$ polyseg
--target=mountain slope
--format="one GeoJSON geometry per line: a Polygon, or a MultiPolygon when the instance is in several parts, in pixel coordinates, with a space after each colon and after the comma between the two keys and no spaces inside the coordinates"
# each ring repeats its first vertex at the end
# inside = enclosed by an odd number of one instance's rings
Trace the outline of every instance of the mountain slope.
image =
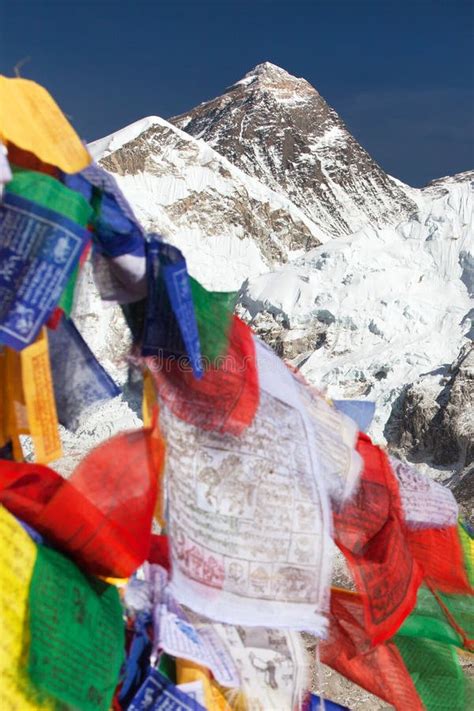
{"type": "Polygon", "coordinates": [[[371,227],[323,245],[276,272],[248,280],[241,294],[242,312],[268,340],[273,341],[281,352],[300,366],[306,377],[317,385],[328,388],[329,394],[335,397],[365,398],[377,401],[377,416],[372,432],[378,441],[384,441],[384,427],[393,405],[404,387],[417,381],[421,375],[455,361],[469,334],[469,313],[472,305],[466,280],[466,264],[471,263],[474,253],[474,195],[470,180],[461,177],[440,181],[418,193],[419,210],[417,216],[394,227],[379,229],[371,227]]]}
{"type": "Polygon", "coordinates": [[[303,212],[288,200],[241,171],[203,142],[195,139],[158,117],[148,117],[89,145],[93,157],[114,176],[146,229],[158,232],[185,252],[191,272],[209,287],[220,289],[238,289],[245,278],[262,273],[319,244],[324,240],[318,229],[303,212]]]}
{"type": "Polygon", "coordinates": [[[196,137],[202,139],[237,166],[272,189],[284,195],[300,208],[328,238],[352,233],[369,224],[376,226],[395,224],[416,210],[416,206],[401,185],[386,175],[348,131],[337,114],[308,82],[294,77],[275,65],[267,62],[256,67],[220,96],[170,120],[175,125],[196,137]]]}

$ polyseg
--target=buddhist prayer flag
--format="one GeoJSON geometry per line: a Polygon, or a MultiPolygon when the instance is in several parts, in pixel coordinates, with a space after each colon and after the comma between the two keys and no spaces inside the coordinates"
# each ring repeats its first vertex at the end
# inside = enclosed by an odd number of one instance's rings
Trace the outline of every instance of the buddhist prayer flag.
{"type": "Polygon", "coordinates": [[[12,143],[25,150],[33,152],[41,160],[70,173],[79,171],[86,167],[91,161],[89,154],[55,102],[48,92],[40,85],[30,80],[0,76],[0,105],[7,108],[3,110],[0,122],[0,138],[4,144],[12,143]]]}
{"type": "Polygon", "coordinates": [[[0,207],[0,342],[20,350],[33,342],[57,303],[76,265],[88,239],[87,231],[69,218],[13,193],[7,192],[0,207]]]}
{"type": "Polygon", "coordinates": [[[355,495],[345,506],[335,513],[335,541],[345,555],[364,604],[366,631],[375,643],[391,638],[415,604],[417,591],[423,576],[419,563],[413,556],[407,537],[397,483],[385,453],[373,444],[366,435],[360,434],[357,452],[363,457],[364,465],[360,485],[355,495]]]}
{"type": "Polygon", "coordinates": [[[414,467],[391,456],[389,460],[393,471],[397,478],[404,519],[407,525],[411,529],[445,528],[455,526],[458,518],[458,506],[451,491],[446,487],[438,483],[420,472],[414,467]]]}
{"type": "Polygon", "coordinates": [[[28,671],[32,680],[39,689],[72,706],[87,711],[108,711],[118,680],[119,673],[124,654],[124,632],[121,606],[117,589],[99,580],[83,575],[75,565],[56,551],[40,546],[37,551],[37,556],[33,572],[29,597],[31,638],[28,661],[28,671]]]}
{"type": "Polygon", "coordinates": [[[203,377],[199,380],[194,377],[189,369],[183,368],[180,363],[173,360],[163,364],[159,359],[147,358],[146,362],[156,384],[159,400],[167,405],[175,416],[202,429],[231,434],[238,436],[251,424],[257,410],[259,398],[258,374],[256,365],[255,346],[250,328],[234,315],[232,322],[228,347],[224,357],[205,371],[203,377]]]}
{"type": "Polygon", "coordinates": [[[46,464],[59,458],[62,454],[62,449],[58,427],[58,421],[49,355],[47,331],[44,327],[41,334],[33,344],[22,350],[20,355],[22,375],[22,383],[27,415],[29,432],[32,436],[35,450],[35,460],[40,463],[46,464]]]}
{"type": "Polygon", "coordinates": [[[194,309],[190,281],[185,260],[178,249],[153,238],[147,245],[147,273],[148,295],[142,346],[142,356],[158,356],[159,360],[165,362],[169,359],[179,359],[176,367],[183,369],[190,364],[194,378],[202,377],[203,372],[198,331],[194,309]]]}
{"type": "Polygon", "coordinates": [[[300,395],[299,384],[284,364],[257,341],[256,345],[260,379],[260,403],[252,422],[238,437],[207,430],[176,419],[167,405],[161,409],[161,421],[167,442],[166,464],[169,531],[173,565],[172,592],[179,601],[203,615],[231,624],[281,626],[324,634],[330,570],[331,523],[328,497],[314,445],[316,426],[300,395]]]}
{"type": "Polygon", "coordinates": [[[335,400],[333,401],[335,408],[344,413],[356,422],[360,431],[365,432],[368,430],[375,414],[375,403],[370,401],[354,400],[335,400]]]}
{"type": "Polygon", "coordinates": [[[366,630],[364,609],[361,597],[348,591],[332,589],[331,594],[331,615],[328,639],[320,645],[321,661],[349,679],[393,706],[399,711],[425,711],[409,672],[397,647],[392,640],[374,646],[366,630]]]}
{"type": "Polygon", "coordinates": [[[150,669],[149,675],[139,691],[128,707],[128,711],[146,711],[150,708],[157,711],[161,710],[166,711],[204,711],[203,707],[191,697],[184,693],[174,684],[156,669],[150,669]]]}
{"type": "Polygon", "coordinates": [[[196,279],[190,278],[192,297],[197,323],[204,368],[213,367],[219,367],[218,358],[226,355],[229,343],[229,338],[233,323],[233,312],[237,298],[237,292],[211,292],[205,289],[196,279]]]}
{"type": "Polygon", "coordinates": [[[77,427],[81,415],[87,408],[96,403],[118,396],[122,392],[110,376],[99,363],[75,326],[72,320],[65,317],[61,321],[57,329],[49,331],[49,339],[51,366],[53,377],[55,399],[60,422],[67,428],[73,430],[77,427]]]}
{"type": "Polygon", "coordinates": [[[76,468],[69,480],[65,480],[51,469],[37,465],[0,461],[0,501],[13,513],[26,521],[92,574],[120,578],[128,577],[147,557],[150,545],[151,529],[164,453],[163,443],[157,433],[151,430],[139,430],[118,435],[93,450],[76,468]]]}
{"type": "Polygon", "coordinates": [[[60,711],[59,707],[52,697],[36,688],[29,678],[26,670],[30,635],[28,619],[29,611],[28,605],[29,589],[37,554],[37,547],[13,516],[0,504],[0,624],[1,628],[0,641],[0,696],[2,709],[12,709],[20,711],[60,711]]]}

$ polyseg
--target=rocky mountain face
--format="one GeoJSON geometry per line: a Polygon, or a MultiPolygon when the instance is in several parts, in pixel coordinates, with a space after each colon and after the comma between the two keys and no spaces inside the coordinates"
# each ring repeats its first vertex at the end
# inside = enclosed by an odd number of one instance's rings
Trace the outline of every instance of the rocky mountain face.
{"type": "Polygon", "coordinates": [[[219,97],[201,104],[187,113],[170,119],[172,123],[195,137],[203,140],[231,162],[275,191],[285,196],[301,209],[328,238],[350,234],[369,224],[380,226],[396,223],[416,211],[416,206],[402,187],[385,173],[351,135],[338,115],[306,80],[294,77],[275,65],[266,62],[257,66],[219,97]]]}
{"type": "Polygon", "coordinates": [[[147,231],[157,231],[184,251],[191,271],[207,286],[219,289],[238,289],[245,278],[262,273],[289,260],[296,255],[321,244],[322,238],[316,225],[289,200],[244,173],[202,141],[195,139],[158,117],[148,117],[90,145],[91,152],[101,165],[114,175],[147,231]]]}
{"type": "Polygon", "coordinates": [[[465,516],[472,517],[472,504],[474,496],[474,347],[471,343],[466,343],[453,363],[423,377],[403,389],[393,409],[385,428],[387,437],[396,451],[416,462],[424,462],[447,472],[449,485],[453,490],[458,500],[465,508],[465,516]],[[454,473],[449,478],[449,471],[454,473]]]}

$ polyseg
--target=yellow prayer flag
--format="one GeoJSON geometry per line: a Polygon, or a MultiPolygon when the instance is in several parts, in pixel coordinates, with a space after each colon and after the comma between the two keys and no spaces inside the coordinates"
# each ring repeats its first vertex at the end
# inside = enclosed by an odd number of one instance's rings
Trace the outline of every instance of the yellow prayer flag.
{"type": "Polygon", "coordinates": [[[203,685],[207,711],[232,711],[223,694],[220,690],[215,682],[211,679],[211,675],[208,669],[188,660],[182,659],[176,659],[176,665],[177,683],[182,684],[195,681],[201,681],[203,685]]]}
{"type": "Polygon", "coordinates": [[[83,169],[91,162],[91,158],[77,135],[47,90],[35,82],[20,78],[8,78],[0,75],[0,140],[5,143],[11,142],[23,149],[31,152],[44,162],[55,166],[68,173],[74,173],[83,169]]]}
{"type": "Polygon", "coordinates": [[[154,417],[154,408],[157,407],[157,398],[155,388],[152,377],[149,371],[145,370],[143,377],[143,385],[142,408],[142,416],[144,427],[149,427],[152,425],[154,417]]]}
{"type": "Polygon", "coordinates": [[[29,642],[28,611],[29,586],[36,558],[36,546],[21,526],[4,507],[0,505],[0,688],[0,708],[15,711],[45,711],[58,708],[56,702],[52,699],[39,694],[28,679],[26,668],[29,642]]]}
{"type": "Polygon", "coordinates": [[[8,347],[4,348],[4,365],[2,373],[5,379],[4,389],[5,397],[4,415],[6,419],[5,426],[5,432],[6,438],[12,440],[13,450],[13,456],[16,461],[23,461],[24,457],[20,441],[20,434],[29,434],[28,422],[21,373],[21,361],[19,353],[8,347]]]}
{"type": "Polygon", "coordinates": [[[50,364],[46,328],[43,328],[37,339],[33,344],[22,350],[20,354],[22,369],[22,382],[27,411],[29,430],[32,437],[35,449],[35,460],[40,463],[46,464],[62,457],[62,448],[59,434],[56,408],[50,364]]]}

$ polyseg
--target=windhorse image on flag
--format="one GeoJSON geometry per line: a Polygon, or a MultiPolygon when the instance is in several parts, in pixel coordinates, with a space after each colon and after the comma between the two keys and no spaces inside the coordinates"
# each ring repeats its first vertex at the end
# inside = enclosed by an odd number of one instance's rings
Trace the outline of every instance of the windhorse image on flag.
{"type": "Polygon", "coordinates": [[[473,145],[468,129],[474,15],[462,0],[444,4],[359,2],[150,3],[143,0],[68,4],[2,0],[0,16],[0,211],[0,711],[57,711],[461,711],[474,710],[474,409],[472,319],[474,234],[473,145]],[[340,117],[313,84],[339,105],[340,117]]]}

